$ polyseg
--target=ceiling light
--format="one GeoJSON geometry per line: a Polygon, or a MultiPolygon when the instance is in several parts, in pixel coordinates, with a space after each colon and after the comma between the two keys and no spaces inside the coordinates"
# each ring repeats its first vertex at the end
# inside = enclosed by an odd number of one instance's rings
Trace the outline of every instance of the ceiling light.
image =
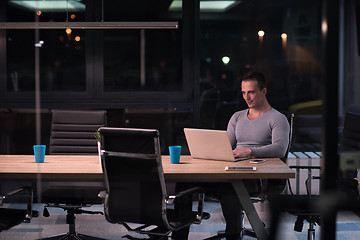
{"type": "Polygon", "coordinates": [[[85,5],[79,1],[77,0],[48,0],[46,1],[42,0],[38,1],[34,0],[35,1],[27,0],[9,0],[9,4],[14,6],[23,8],[28,10],[39,11],[37,10],[45,11],[50,12],[48,11],[53,11],[53,12],[69,10],[70,11],[85,11],[85,5]]]}
{"type": "Polygon", "coordinates": [[[224,56],[223,58],[222,56],[222,62],[226,65],[230,62],[230,58],[228,56],[224,56]]]}
{"type": "MultiPolygon", "coordinates": [[[[231,1],[200,1],[200,11],[203,12],[224,12],[238,4],[242,2],[240,1],[233,0],[231,1]]],[[[169,7],[169,11],[181,11],[182,9],[182,0],[173,0],[169,7]]]]}
{"type": "Polygon", "coordinates": [[[258,36],[261,37],[262,37],[266,34],[265,33],[263,30],[259,30],[258,32],[258,36]]]}

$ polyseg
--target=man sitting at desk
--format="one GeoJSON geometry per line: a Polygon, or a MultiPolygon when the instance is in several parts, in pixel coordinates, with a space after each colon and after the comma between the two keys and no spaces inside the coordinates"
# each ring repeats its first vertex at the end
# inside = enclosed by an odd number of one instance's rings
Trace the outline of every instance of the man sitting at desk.
{"type": "MultiPolygon", "coordinates": [[[[266,95],[267,91],[265,78],[263,74],[258,72],[249,72],[242,77],[241,87],[242,95],[249,108],[235,113],[234,113],[228,124],[227,131],[229,135],[230,141],[234,149],[233,152],[235,157],[284,157],[289,143],[289,135],[290,127],[288,121],[284,115],[271,107],[267,100],[266,95]]],[[[197,183],[196,185],[204,188],[207,194],[217,197],[220,201],[223,213],[226,223],[226,239],[242,239],[243,222],[242,207],[234,189],[232,183],[197,183]]],[[[179,214],[184,214],[186,211],[191,209],[191,198],[185,200],[177,201],[175,207],[179,214]]],[[[249,194],[257,192],[257,180],[243,180],[249,194]]],[[[172,239],[187,239],[189,231],[189,227],[172,233],[172,239]]],[[[177,190],[181,190],[185,187],[189,187],[188,183],[177,183],[177,190]]]]}

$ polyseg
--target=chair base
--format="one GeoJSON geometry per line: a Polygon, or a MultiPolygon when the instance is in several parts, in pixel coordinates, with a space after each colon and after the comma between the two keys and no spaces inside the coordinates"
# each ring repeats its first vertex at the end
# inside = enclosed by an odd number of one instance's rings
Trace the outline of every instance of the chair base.
{"type": "MultiPolygon", "coordinates": [[[[226,232],[225,234],[225,230],[222,230],[217,232],[217,235],[204,239],[205,240],[215,240],[226,239],[227,237],[226,232]]],[[[256,237],[255,233],[251,232],[251,230],[243,229],[241,233],[240,234],[240,239],[242,239],[245,235],[256,238],[256,237]]]]}
{"type": "Polygon", "coordinates": [[[39,239],[37,240],[104,240],[106,239],[95,237],[94,237],[82,234],[76,232],[75,227],[75,214],[80,214],[84,213],[91,214],[103,214],[102,212],[92,211],[88,211],[80,209],[80,206],[71,206],[73,205],[68,206],[54,205],[53,206],[48,204],[44,207],[44,211],[43,215],[46,217],[50,216],[49,212],[47,211],[47,207],[58,207],[63,209],[67,211],[66,220],[67,225],[68,223],[69,229],[68,233],[61,234],[48,237],[39,239]]]}
{"type": "Polygon", "coordinates": [[[248,236],[253,238],[257,238],[256,234],[255,233],[252,229],[246,229],[246,227],[243,231],[243,235],[246,236],[248,236]]]}
{"type": "Polygon", "coordinates": [[[39,240],[104,240],[106,239],[90,236],[86,235],[77,233],[76,232],[74,233],[68,233],[52,236],[44,238],[38,239],[39,240]]]}
{"type": "MultiPolygon", "coordinates": [[[[162,227],[157,227],[151,230],[143,230],[150,226],[150,225],[145,224],[135,228],[131,228],[127,223],[123,222],[121,224],[130,232],[135,232],[139,234],[145,234],[152,238],[161,237],[167,237],[170,233],[171,232],[169,229],[162,227]]],[[[129,235],[127,235],[123,237],[125,238],[132,239],[136,239],[129,235]]]]}
{"type": "Polygon", "coordinates": [[[169,238],[169,236],[163,236],[147,235],[150,237],[147,239],[134,237],[130,235],[124,235],[126,236],[122,236],[121,238],[133,240],[168,240],[169,238]]]}
{"type": "Polygon", "coordinates": [[[206,238],[203,240],[215,240],[226,239],[226,234],[224,232],[226,231],[218,231],[218,234],[214,236],[208,237],[210,238],[206,238]]]}

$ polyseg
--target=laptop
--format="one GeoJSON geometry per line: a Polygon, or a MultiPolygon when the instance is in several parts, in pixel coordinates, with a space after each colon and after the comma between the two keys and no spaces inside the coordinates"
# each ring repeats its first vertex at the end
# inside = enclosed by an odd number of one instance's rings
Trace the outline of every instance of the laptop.
{"type": "Polygon", "coordinates": [[[230,141],[228,136],[227,131],[221,130],[200,129],[192,128],[184,128],[184,131],[187,142],[191,156],[194,158],[206,159],[228,161],[237,161],[249,159],[251,157],[243,158],[234,158],[230,141]]]}

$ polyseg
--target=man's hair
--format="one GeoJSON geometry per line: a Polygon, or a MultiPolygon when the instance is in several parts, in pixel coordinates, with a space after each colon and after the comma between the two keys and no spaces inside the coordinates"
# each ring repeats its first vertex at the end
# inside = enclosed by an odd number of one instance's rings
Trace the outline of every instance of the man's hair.
{"type": "Polygon", "coordinates": [[[244,74],[241,81],[257,81],[259,89],[261,90],[267,87],[267,83],[265,77],[262,73],[258,72],[249,72],[245,74],[244,74]]]}

